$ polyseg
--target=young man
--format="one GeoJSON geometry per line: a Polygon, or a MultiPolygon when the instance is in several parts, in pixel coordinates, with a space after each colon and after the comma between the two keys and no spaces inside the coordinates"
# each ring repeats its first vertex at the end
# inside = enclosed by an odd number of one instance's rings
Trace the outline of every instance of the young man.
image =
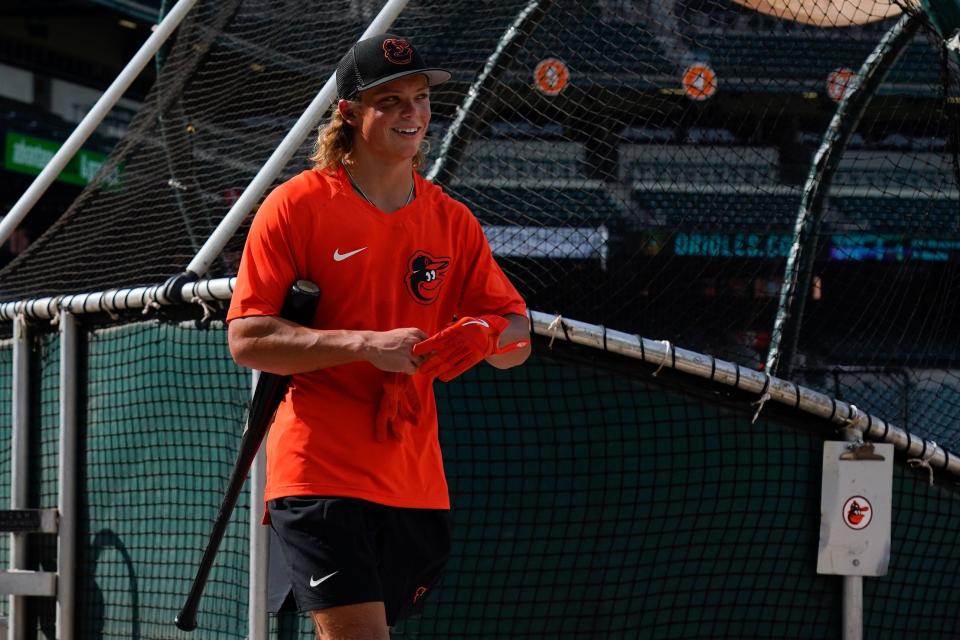
{"type": "Polygon", "coordinates": [[[230,349],[237,364],[294,377],[267,439],[267,513],[279,541],[289,580],[300,611],[310,611],[319,638],[337,640],[388,640],[388,627],[419,610],[446,563],[450,544],[448,492],[439,448],[433,378],[448,381],[482,360],[502,369],[522,364],[530,353],[525,303],[496,264],[480,226],[468,209],[419,176],[421,147],[430,119],[429,87],[450,79],[448,71],[427,67],[408,40],[386,34],[356,43],[337,67],[338,102],[329,124],[320,132],[313,167],[273,190],[258,211],[247,239],[228,316],[230,349]],[[320,305],[312,327],[297,326],[278,317],[287,289],[297,279],[311,280],[321,287],[320,305]]]}

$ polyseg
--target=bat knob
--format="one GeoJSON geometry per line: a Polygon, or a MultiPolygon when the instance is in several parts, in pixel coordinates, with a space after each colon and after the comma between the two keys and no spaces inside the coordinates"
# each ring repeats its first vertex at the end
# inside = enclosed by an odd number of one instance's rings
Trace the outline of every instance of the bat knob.
{"type": "Polygon", "coordinates": [[[196,618],[193,614],[185,616],[181,611],[181,614],[177,615],[174,622],[178,629],[189,632],[196,629],[196,618]]]}

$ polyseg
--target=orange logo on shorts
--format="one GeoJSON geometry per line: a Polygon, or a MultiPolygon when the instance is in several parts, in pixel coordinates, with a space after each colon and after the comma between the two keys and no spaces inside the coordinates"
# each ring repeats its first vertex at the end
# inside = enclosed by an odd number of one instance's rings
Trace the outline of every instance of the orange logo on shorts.
{"type": "Polygon", "coordinates": [[[413,600],[414,604],[424,595],[425,595],[428,590],[428,588],[424,586],[417,587],[413,600]]]}

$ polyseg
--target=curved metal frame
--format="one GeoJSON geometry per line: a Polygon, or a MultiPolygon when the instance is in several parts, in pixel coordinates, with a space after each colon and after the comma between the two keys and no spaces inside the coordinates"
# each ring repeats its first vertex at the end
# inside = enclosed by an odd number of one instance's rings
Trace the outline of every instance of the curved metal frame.
{"type": "Polygon", "coordinates": [[[921,16],[904,14],[886,34],[848,86],[846,94],[839,104],[815,157],[805,185],[794,228],[794,238],[788,257],[769,349],[766,361],[766,371],[789,377],[796,351],[805,303],[810,286],[825,203],[835,173],[846,145],[880,84],[915,35],[922,21],[921,16]]]}

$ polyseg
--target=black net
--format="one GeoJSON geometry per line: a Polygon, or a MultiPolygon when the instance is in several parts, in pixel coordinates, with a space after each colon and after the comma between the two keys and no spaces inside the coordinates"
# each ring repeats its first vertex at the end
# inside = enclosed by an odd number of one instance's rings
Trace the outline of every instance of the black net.
{"type": "MultiPolygon", "coordinates": [[[[0,504],[8,508],[11,504],[12,438],[12,410],[0,411],[0,504]]],[[[2,340],[0,344],[0,406],[12,408],[13,400],[13,346],[10,341],[2,340]]],[[[10,557],[10,535],[0,535],[0,566],[8,568],[10,557]]],[[[0,615],[7,617],[9,602],[7,598],[0,598],[0,615]]]]}
{"type": "MultiPolygon", "coordinates": [[[[88,377],[81,454],[81,522],[78,573],[81,578],[79,636],[97,638],[165,637],[173,632],[172,622],[192,579],[235,457],[251,383],[250,373],[237,369],[228,356],[224,332],[181,330],[169,325],[139,324],[91,333],[88,348],[88,377]]],[[[247,599],[249,496],[241,495],[206,591],[203,616],[206,628],[219,633],[204,633],[205,638],[245,638],[247,599]]]]}
{"type": "MultiPolygon", "coordinates": [[[[731,0],[498,2],[478,4],[410,2],[392,29],[411,36],[428,58],[453,70],[454,81],[435,89],[429,174],[469,205],[485,225],[496,253],[533,307],[656,337],[758,367],[765,359],[804,181],[845,86],[886,32],[902,17],[895,2],[827,3],[809,15],[768,16],[731,0]],[[474,82],[477,98],[461,109],[474,82]],[[469,13],[470,30],[460,28],[469,13]]],[[[375,3],[350,1],[317,5],[233,0],[199,3],[178,34],[152,92],[108,165],[52,230],[0,274],[0,300],[158,283],[183,269],[332,71],[337,60],[375,14],[375,3]]],[[[939,38],[923,29],[905,49],[855,129],[831,185],[800,333],[798,364],[924,365],[932,356],[954,362],[956,321],[953,297],[958,227],[958,200],[952,137],[952,79],[945,85],[939,38]]],[[[213,266],[209,276],[233,274],[245,226],[213,266]]],[[[277,180],[305,169],[312,141],[307,139],[277,180]]]]}
{"type": "MultiPolygon", "coordinates": [[[[391,29],[411,38],[429,60],[452,69],[453,81],[434,89],[428,174],[470,206],[484,225],[493,250],[532,308],[661,339],[756,368],[765,362],[805,180],[849,79],[902,16],[896,2],[823,2],[809,15],[765,14],[733,0],[413,2],[391,29]]],[[[424,618],[396,630],[398,637],[554,637],[567,631],[588,637],[755,638],[839,637],[839,582],[814,574],[818,520],[819,449],[824,429],[795,430],[798,417],[767,416],[755,425],[717,396],[704,398],[646,371],[613,369],[607,360],[575,365],[538,345],[535,361],[509,374],[479,370],[441,391],[442,429],[458,525],[455,561],[424,618]]],[[[378,10],[379,4],[360,0],[319,3],[201,0],[167,53],[158,81],[104,170],[46,235],[0,273],[0,301],[157,283],[182,270],[378,10]]],[[[954,63],[942,59],[942,39],[924,23],[867,105],[832,176],[809,276],[793,362],[796,379],[952,448],[960,450],[956,296],[959,235],[954,63]]],[[[248,376],[229,362],[223,333],[147,323],[94,331],[87,351],[82,464],[81,636],[165,637],[194,570],[235,451],[248,394],[248,376]]],[[[955,494],[897,467],[892,573],[866,583],[867,635],[949,637],[958,559],[948,536],[960,525],[955,494]]],[[[203,603],[203,637],[230,638],[246,635],[246,505],[240,507],[203,603]]],[[[50,506],[54,494],[56,343],[42,342],[34,395],[34,501],[50,506]]],[[[210,276],[234,274],[245,226],[211,268],[210,276]]],[[[270,623],[279,637],[310,636],[304,618],[279,618],[270,623]]],[[[306,169],[313,140],[305,140],[277,181],[306,169]]],[[[32,563],[55,562],[50,549],[37,542],[32,563]]]]}

